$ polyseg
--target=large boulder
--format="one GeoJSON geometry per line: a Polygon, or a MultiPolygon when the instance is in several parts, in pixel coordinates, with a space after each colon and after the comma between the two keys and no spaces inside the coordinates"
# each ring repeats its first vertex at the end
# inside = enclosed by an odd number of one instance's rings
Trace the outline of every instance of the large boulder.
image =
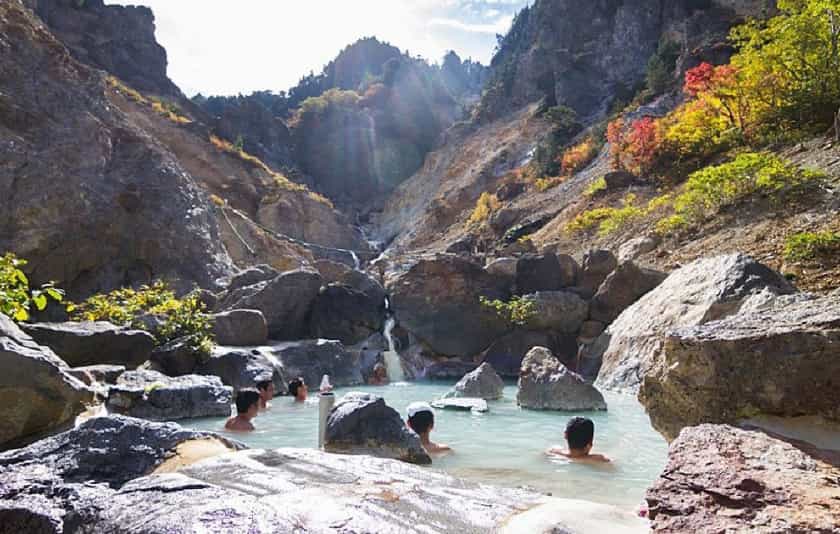
{"type": "Polygon", "coordinates": [[[698,260],[675,271],[661,284],[624,311],[613,323],[597,343],[603,348],[602,365],[596,382],[599,387],[636,391],[643,377],[652,365],[668,331],[678,327],[699,325],[734,314],[749,297],[763,291],[769,294],[786,294],[796,291],[781,275],[745,255],[738,253],[698,260]]]}
{"type": "Polygon", "coordinates": [[[192,374],[196,368],[207,356],[196,351],[186,338],[178,338],[156,348],[152,353],[150,360],[153,369],[171,376],[180,376],[192,374]]]}
{"type": "Polygon", "coordinates": [[[524,357],[533,347],[545,347],[550,349],[561,362],[572,363],[577,354],[578,347],[575,335],[560,335],[546,331],[520,330],[512,332],[494,341],[482,355],[482,361],[489,363],[500,376],[507,378],[518,378],[524,357]]]}
{"type": "Polygon", "coordinates": [[[263,349],[269,357],[278,362],[282,367],[284,376],[288,380],[302,377],[311,390],[318,387],[324,374],[329,375],[331,384],[340,387],[364,384],[358,359],[358,354],[354,354],[346,349],[340,342],[329,340],[306,340],[302,341],[278,343],[263,349]]]}
{"type": "Polygon", "coordinates": [[[654,427],[669,438],[674,438],[682,427],[704,423],[733,423],[742,418],[758,414],[785,416],[818,415],[840,422],[840,291],[822,298],[808,298],[804,295],[783,296],[756,310],[698,326],[676,329],[667,334],[642,380],[638,398],[646,407],[654,427]]]}
{"type": "Polygon", "coordinates": [[[526,294],[544,291],[556,291],[576,284],[578,273],[578,267],[575,261],[567,256],[563,256],[563,262],[556,255],[550,252],[540,255],[525,255],[518,259],[516,270],[516,289],[518,294],[526,294]]]}
{"type": "Polygon", "coordinates": [[[621,263],[628,261],[633,261],[644,255],[653,251],[660,245],[662,238],[657,234],[650,234],[652,235],[643,236],[632,239],[621,245],[618,254],[618,261],[621,263]]]}
{"type": "Polygon", "coordinates": [[[217,344],[229,346],[256,346],[265,344],[268,338],[268,331],[266,319],[259,310],[236,309],[212,315],[213,333],[217,344]]]}
{"type": "Polygon", "coordinates": [[[525,300],[533,303],[533,316],[528,321],[528,327],[540,330],[548,330],[564,334],[574,334],[578,332],[590,313],[590,307],[588,303],[575,293],[563,291],[541,291],[534,294],[526,295],[525,300]]]}
{"type": "Polygon", "coordinates": [[[448,392],[442,398],[459,398],[463,397],[474,398],[480,398],[486,400],[497,400],[503,397],[504,382],[489,363],[484,362],[477,369],[467,374],[448,392]]]}
{"type": "Polygon", "coordinates": [[[618,265],[618,261],[612,252],[598,249],[589,251],[584,254],[580,279],[579,286],[592,294],[596,293],[601,285],[610,273],[613,272],[618,265]]]}
{"type": "Polygon", "coordinates": [[[50,347],[55,352],[71,367],[93,365],[124,365],[130,368],[135,368],[149,359],[156,343],[154,337],[147,332],[117,326],[108,322],[65,322],[61,323],[38,323],[21,326],[37,343],[50,347]]]}
{"type": "Polygon", "coordinates": [[[324,447],[326,451],[347,454],[362,454],[386,458],[391,458],[417,464],[429,464],[433,461],[423,447],[418,436],[408,428],[398,412],[386,404],[382,398],[372,394],[349,393],[338,402],[328,416],[324,447]]]}
{"type": "Polygon", "coordinates": [[[266,319],[270,338],[280,340],[300,339],[306,336],[307,326],[306,319],[323,281],[317,272],[305,270],[296,270],[283,273],[272,279],[237,289],[228,293],[220,305],[223,310],[242,309],[252,309],[261,311],[266,319]]]}
{"type": "Polygon", "coordinates": [[[659,478],[648,491],[646,498],[653,531],[662,533],[707,532],[837,532],[840,524],[840,487],[836,482],[840,477],[838,467],[812,457],[790,444],[758,431],[743,430],[729,426],[708,424],[684,429],[670,447],[668,464],[659,478]]]}
{"type": "Polygon", "coordinates": [[[272,380],[275,390],[278,394],[287,391],[287,380],[282,366],[275,356],[271,353],[271,347],[266,346],[245,348],[216,346],[209,358],[196,367],[195,373],[201,375],[210,375],[219,377],[225,385],[232,387],[236,391],[242,389],[255,388],[258,381],[272,380]]]}
{"type": "Polygon", "coordinates": [[[270,265],[260,264],[242,270],[231,276],[226,284],[226,290],[230,292],[266,281],[271,280],[282,274],[270,265]]]}
{"type": "Polygon", "coordinates": [[[352,345],[362,342],[373,334],[382,330],[385,318],[385,305],[384,296],[371,298],[369,295],[345,285],[331,284],[321,289],[313,304],[310,319],[310,332],[315,338],[334,339],[338,340],[347,345],[352,345]]]}
{"type": "Polygon", "coordinates": [[[596,388],[589,384],[579,375],[570,371],[545,347],[535,347],[528,353],[523,361],[518,385],[517,402],[523,408],[542,410],[581,411],[607,410],[603,396],[596,388]]]}
{"type": "Polygon", "coordinates": [[[73,424],[75,417],[86,409],[86,405],[93,403],[93,392],[79,380],[70,374],[67,365],[48,348],[40,346],[4,315],[0,313],[0,418],[3,422],[0,426],[0,449],[19,446],[37,439],[50,432],[59,431],[73,424]]]}
{"type": "Polygon", "coordinates": [[[99,384],[107,385],[116,383],[117,379],[127,370],[124,366],[112,365],[96,365],[94,366],[87,366],[72,368],[67,371],[70,374],[88,385],[99,384]]]}
{"type": "Polygon", "coordinates": [[[644,532],[644,521],[608,506],[549,498],[527,490],[499,488],[456,478],[441,472],[388,459],[365,456],[338,455],[310,449],[250,450],[231,451],[242,446],[212,434],[185,430],[172,423],[163,424],[116,416],[91,419],[74,430],[0,456],[0,532],[7,534],[29,533],[116,532],[127,534],[170,534],[176,532],[247,532],[253,534],[359,532],[403,533],[436,532],[537,532],[547,531],[577,533],[596,531],[606,523],[615,529],[635,525],[637,532],[644,532]]]}
{"type": "Polygon", "coordinates": [[[651,269],[639,267],[632,262],[624,262],[617,267],[602,283],[591,302],[590,309],[590,317],[594,320],[609,324],[619,316],[621,312],[647,293],[655,288],[667,278],[667,274],[651,269]]]}
{"type": "Polygon", "coordinates": [[[230,415],[233,398],[231,388],[223,385],[219,377],[189,375],[173,378],[154,371],[128,371],[119,377],[116,385],[109,388],[109,394],[106,405],[109,412],[157,421],[163,421],[205,417],[221,417],[230,415]]]}
{"type": "Polygon", "coordinates": [[[505,300],[509,297],[504,282],[470,261],[455,256],[441,256],[430,259],[420,259],[406,271],[396,276],[388,285],[392,308],[401,326],[413,334],[435,352],[442,355],[472,357],[488,347],[496,339],[511,327],[492,310],[480,303],[480,297],[505,300]]]}

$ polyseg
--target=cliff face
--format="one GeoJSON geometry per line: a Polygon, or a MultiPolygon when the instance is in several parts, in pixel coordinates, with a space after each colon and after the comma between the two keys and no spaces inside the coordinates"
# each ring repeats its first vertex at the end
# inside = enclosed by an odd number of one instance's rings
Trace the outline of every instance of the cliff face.
{"type": "Polygon", "coordinates": [[[232,265],[219,240],[219,231],[205,196],[168,151],[107,102],[104,75],[77,62],[28,10],[16,1],[0,2],[0,140],[0,250],[10,250],[30,260],[31,274],[37,283],[55,279],[75,297],[121,285],[147,282],[156,277],[166,277],[183,283],[212,286],[214,279],[229,272],[232,265]]]}
{"type": "Polygon", "coordinates": [[[25,0],[26,4],[45,22],[55,36],[69,48],[73,56],[80,61],[115,75],[139,91],[174,97],[181,96],[180,90],[167,78],[167,57],[165,49],[156,42],[155,35],[154,15],[148,7],[105,5],[103,0],[25,0]]]}
{"type": "Polygon", "coordinates": [[[491,65],[493,73],[479,110],[479,118],[486,121],[543,98],[548,105],[565,105],[574,109],[580,117],[588,117],[606,110],[615,98],[632,96],[635,88],[644,78],[647,63],[662,38],[674,41],[686,48],[698,44],[687,41],[696,39],[697,33],[689,34],[688,25],[697,25],[697,17],[701,18],[700,34],[719,31],[720,23],[737,15],[758,14],[773,3],[766,0],[738,0],[715,2],[708,0],[602,0],[590,2],[579,2],[568,0],[537,0],[532,7],[526,8],[517,15],[511,30],[501,43],[491,65]]]}

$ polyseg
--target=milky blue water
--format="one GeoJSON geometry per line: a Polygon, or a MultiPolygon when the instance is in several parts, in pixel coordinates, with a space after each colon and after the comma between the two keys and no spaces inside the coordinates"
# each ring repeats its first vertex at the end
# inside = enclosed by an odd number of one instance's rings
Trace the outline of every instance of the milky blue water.
{"type": "MultiPolygon", "coordinates": [[[[484,414],[437,410],[432,440],[453,446],[454,453],[435,459],[433,467],[466,479],[510,487],[527,486],[558,497],[580,499],[616,505],[633,510],[643,501],[645,490],[660,473],[666,462],[667,446],[663,438],[651,428],[647,415],[634,397],[605,393],[609,409],[605,412],[569,413],[522,410],[515,405],[516,385],[509,385],[505,387],[503,400],[489,402],[490,411],[484,414]],[[567,420],[574,415],[588,416],[595,422],[596,432],[593,451],[607,455],[614,461],[606,465],[580,464],[546,456],[543,451],[554,445],[563,446],[563,431],[567,420]]],[[[254,421],[257,430],[249,434],[230,434],[236,438],[255,448],[312,447],[317,446],[317,399],[304,404],[294,403],[289,397],[277,397],[272,404],[272,409],[261,413],[254,421]]],[[[432,401],[448,391],[452,384],[418,382],[405,385],[368,386],[336,390],[337,397],[350,390],[371,392],[381,396],[405,417],[405,407],[414,400],[432,401]]],[[[225,419],[201,419],[182,423],[197,429],[220,431],[225,419]]]]}

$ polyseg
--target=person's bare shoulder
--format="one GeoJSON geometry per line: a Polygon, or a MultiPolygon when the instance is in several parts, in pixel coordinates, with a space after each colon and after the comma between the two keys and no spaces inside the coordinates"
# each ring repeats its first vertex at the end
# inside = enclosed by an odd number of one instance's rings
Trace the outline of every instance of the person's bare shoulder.
{"type": "Polygon", "coordinates": [[[444,453],[451,452],[452,448],[445,444],[440,444],[434,443],[436,444],[430,444],[428,452],[433,454],[440,453],[444,453]]]}
{"type": "Polygon", "coordinates": [[[544,454],[551,456],[567,456],[567,452],[559,448],[553,447],[546,450],[544,454]]]}

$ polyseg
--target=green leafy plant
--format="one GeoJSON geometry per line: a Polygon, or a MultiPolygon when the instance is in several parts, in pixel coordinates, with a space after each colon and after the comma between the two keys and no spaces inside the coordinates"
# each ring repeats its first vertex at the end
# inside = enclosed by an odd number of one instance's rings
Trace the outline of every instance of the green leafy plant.
{"type": "Polygon", "coordinates": [[[519,326],[525,326],[536,314],[535,303],[527,298],[517,296],[508,301],[493,299],[492,300],[482,296],[480,300],[481,305],[493,311],[500,317],[512,324],[519,326]]]}
{"type": "Polygon", "coordinates": [[[179,338],[184,338],[189,348],[201,355],[209,355],[213,346],[212,324],[203,304],[194,293],[181,298],[176,298],[175,294],[163,281],[156,281],[150,286],[143,286],[139,289],[123,288],[104,294],[94,295],[82,303],[73,307],[71,311],[71,319],[79,321],[107,321],[149,331],[156,336],[158,343],[164,344],[179,338]],[[152,332],[147,321],[142,320],[148,316],[158,317],[161,326],[152,332]]]}
{"type": "Polygon", "coordinates": [[[27,262],[11,253],[7,253],[0,258],[0,312],[19,322],[28,320],[33,306],[40,311],[46,308],[49,301],[62,302],[64,298],[64,292],[53,284],[52,282],[31,290],[29,281],[22,269],[27,262]]]}
{"type": "Polygon", "coordinates": [[[602,176],[596,180],[589,184],[589,185],[585,190],[583,194],[588,197],[592,197],[603,191],[607,190],[607,184],[606,179],[602,176]]]}
{"type": "Polygon", "coordinates": [[[784,248],[784,257],[789,260],[794,261],[807,261],[815,259],[820,256],[835,254],[840,254],[840,233],[827,230],[819,232],[806,232],[793,234],[787,237],[784,248]]]}

